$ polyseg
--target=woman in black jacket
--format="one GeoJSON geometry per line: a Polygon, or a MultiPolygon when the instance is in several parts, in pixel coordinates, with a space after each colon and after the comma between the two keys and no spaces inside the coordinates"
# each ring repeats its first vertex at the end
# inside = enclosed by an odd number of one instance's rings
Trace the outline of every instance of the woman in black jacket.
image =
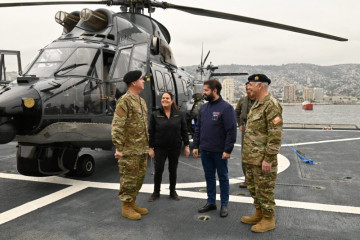
{"type": "Polygon", "coordinates": [[[185,118],[185,114],[177,109],[173,99],[173,95],[169,92],[164,92],[161,96],[161,108],[158,110],[153,112],[150,118],[149,131],[149,154],[151,158],[155,158],[154,191],[148,201],[152,202],[160,197],[160,189],[166,158],[168,158],[169,162],[170,197],[176,200],[180,200],[180,199],[175,190],[177,174],[178,159],[180,155],[182,143],[183,142],[185,146],[184,154],[187,158],[190,152],[189,145],[189,141],[186,122],[185,118]]]}

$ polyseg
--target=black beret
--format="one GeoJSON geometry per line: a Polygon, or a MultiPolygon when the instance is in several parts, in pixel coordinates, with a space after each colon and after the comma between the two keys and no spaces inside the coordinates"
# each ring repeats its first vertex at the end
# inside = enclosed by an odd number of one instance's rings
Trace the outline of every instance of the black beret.
{"type": "Polygon", "coordinates": [[[137,80],[141,77],[142,73],[141,71],[137,70],[133,71],[129,71],[129,72],[125,74],[124,78],[124,82],[126,83],[130,83],[137,80]]]}
{"type": "Polygon", "coordinates": [[[271,80],[264,74],[254,74],[248,77],[248,79],[249,82],[267,82],[269,85],[271,82],[271,80]]]}

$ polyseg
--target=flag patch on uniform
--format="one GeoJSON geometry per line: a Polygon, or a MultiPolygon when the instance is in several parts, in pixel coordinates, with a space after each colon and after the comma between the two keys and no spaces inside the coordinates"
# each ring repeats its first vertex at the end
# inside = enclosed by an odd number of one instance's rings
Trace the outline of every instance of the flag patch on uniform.
{"type": "Polygon", "coordinates": [[[282,121],[281,117],[278,116],[274,118],[272,122],[275,126],[276,125],[278,124],[282,121]]]}

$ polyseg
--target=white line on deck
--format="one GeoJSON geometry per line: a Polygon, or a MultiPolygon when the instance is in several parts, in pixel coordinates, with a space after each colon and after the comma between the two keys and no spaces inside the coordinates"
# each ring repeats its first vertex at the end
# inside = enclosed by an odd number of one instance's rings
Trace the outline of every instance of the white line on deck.
{"type": "Polygon", "coordinates": [[[286,144],[282,144],[282,146],[292,146],[309,145],[318,144],[327,143],[338,142],[353,141],[360,140],[360,138],[346,138],[344,139],[340,139],[328,140],[320,141],[308,142],[302,143],[286,144]]]}
{"type": "MultiPolygon", "coordinates": [[[[55,202],[66,197],[88,188],[95,188],[117,190],[119,189],[119,183],[108,183],[84,181],[64,178],[55,176],[47,177],[30,177],[16,174],[0,173],[0,178],[18,180],[38,182],[57,184],[67,185],[71,186],[64,189],[30,202],[24,204],[0,214],[0,225],[55,202]]],[[[360,214],[360,207],[336,205],[306,202],[293,201],[276,199],[277,206],[284,207],[331,212],[342,213],[360,214]]],[[[176,190],[181,196],[191,198],[207,199],[207,194],[200,192],[181,190],[176,190]]],[[[177,185],[178,189],[206,187],[206,182],[197,182],[195,183],[178,183],[177,185]]],[[[230,202],[247,203],[251,204],[254,200],[250,197],[247,197],[230,195],[230,202]]],[[[153,193],[153,184],[143,184],[141,191],[143,193],[153,193]]],[[[240,182],[240,178],[235,179],[230,179],[230,184],[232,184],[240,182]]],[[[162,192],[166,192],[168,184],[162,184],[162,192]]],[[[284,170],[288,167],[286,162],[281,169],[279,166],[279,172],[284,170]]],[[[282,162],[282,157],[280,157],[278,162],[282,162]]],[[[216,199],[220,199],[219,193],[216,199]]]]}
{"type": "Polygon", "coordinates": [[[16,157],[16,155],[14,154],[10,155],[4,156],[0,156],[0,160],[3,160],[16,157]]]}
{"type": "MultiPolygon", "coordinates": [[[[347,138],[343,139],[339,139],[329,140],[317,141],[301,143],[285,144],[285,143],[281,145],[282,147],[287,146],[295,146],[306,145],[321,144],[325,143],[338,142],[353,141],[360,140],[360,138],[347,138]]],[[[234,146],[241,147],[241,144],[234,144],[234,146]]]]}
{"type": "Polygon", "coordinates": [[[4,212],[0,214],[0,225],[7,222],[24,215],[45,206],[64,198],[82,190],[88,187],[79,185],[74,185],[53,193],[35,200],[26,203],[10,210],[4,212]]]}

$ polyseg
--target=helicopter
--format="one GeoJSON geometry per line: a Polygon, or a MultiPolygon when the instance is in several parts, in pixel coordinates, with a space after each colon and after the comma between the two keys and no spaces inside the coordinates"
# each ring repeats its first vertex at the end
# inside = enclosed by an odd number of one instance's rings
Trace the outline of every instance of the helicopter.
{"type": "MultiPolygon", "coordinates": [[[[125,73],[131,70],[140,70],[144,73],[145,88],[141,95],[145,100],[150,111],[157,109],[160,105],[160,94],[164,91],[173,92],[175,101],[181,110],[185,110],[192,96],[195,80],[191,75],[177,66],[174,55],[170,47],[171,37],[165,26],[152,17],[156,8],[179,10],[190,14],[260,25],[338,41],[347,41],[347,39],[331,35],[258,19],[198,8],[148,0],[107,0],[103,1],[67,1],[0,3],[0,8],[52,5],[79,4],[88,4],[114,6],[120,6],[120,12],[114,12],[106,8],[93,10],[86,8],[68,13],[63,11],[56,12],[55,21],[62,26],[61,36],[42,48],[17,79],[0,88],[0,145],[14,141],[18,142],[16,155],[18,172],[24,175],[35,176],[56,175],[66,173],[71,173],[81,176],[90,176],[95,170],[95,160],[89,155],[78,156],[82,148],[87,148],[109,150],[113,149],[111,138],[111,123],[117,100],[128,90],[123,80],[125,73]],[[150,16],[143,14],[147,10],[150,16]]],[[[215,67],[210,64],[209,69],[214,74],[215,67]]],[[[204,60],[200,68],[204,68],[204,60]]]]}
{"type": "MultiPolygon", "coordinates": [[[[196,69],[196,73],[200,76],[200,79],[195,79],[193,86],[193,89],[194,93],[202,93],[203,84],[204,80],[207,80],[215,77],[234,76],[243,76],[250,75],[247,73],[241,73],[229,72],[215,73],[215,69],[216,71],[220,67],[213,65],[211,61],[206,67],[205,64],[210,54],[210,49],[203,60],[203,47],[202,45],[201,58],[200,63],[196,69]]],[[[191,102],[190,107],[193,103],[191,102]]]]}
{"type": "Polygon", "coordinates": [[[203,61],[203,53],[202,51],[200,65],[197,67],[196,72],[200,74],[200,82],[204,81],[203,80],[203,76],[205,76],[206,79],[209,79],[213,77],[226,76],[241,76],[248,75],[248,73],[215,73],[215,69],[216,70],[220,68],[218,66],[214,66],[211,61],[205,68],[205,63],[210,53],[210,49],[203,61]],[[205,75],[205,71],[206,69],[207,73],[205,75]]]}

